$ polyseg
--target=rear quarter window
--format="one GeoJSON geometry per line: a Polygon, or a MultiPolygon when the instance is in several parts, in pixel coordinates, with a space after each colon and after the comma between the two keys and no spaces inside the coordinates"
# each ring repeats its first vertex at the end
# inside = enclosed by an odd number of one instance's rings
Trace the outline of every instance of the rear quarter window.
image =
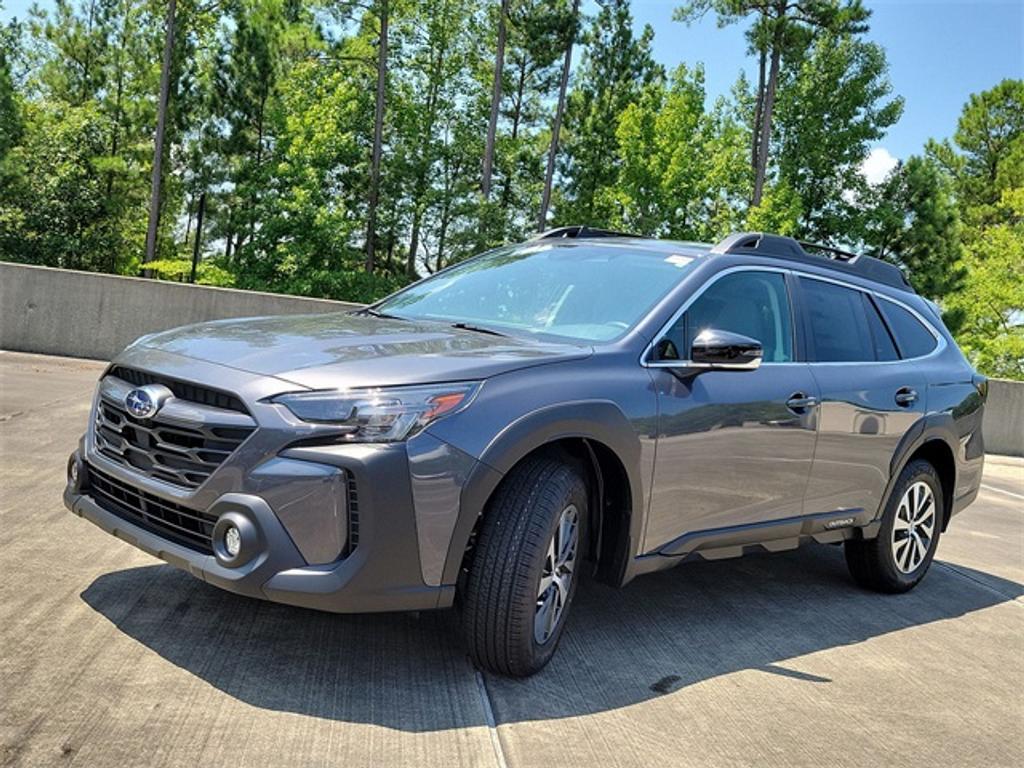
{"type": "Polygon", "coordinates": [[[924,356],[931,352],[937,347],[938,341],[929,329],[924,326],[911,312],[892,302],[883,299],[879,301],[880,308],[894,336],[902,357],[906,359],[924,356]]]}

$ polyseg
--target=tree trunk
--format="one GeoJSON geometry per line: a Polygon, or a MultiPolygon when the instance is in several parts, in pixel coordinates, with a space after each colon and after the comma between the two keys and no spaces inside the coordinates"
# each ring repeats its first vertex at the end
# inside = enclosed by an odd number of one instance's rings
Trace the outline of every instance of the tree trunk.
{"type": "Polygon", "coordinates": [[[368,198],[367,227],[365,254],[365,271],[372,273],[375,268],[375,252],[377,208],[379,200],[379,190],[383,127],[386,90],[389,10],[387,0],[379,0],[380,36],[378,47],[378,56],[375,117],[371,164],[371,173],[368,198]]]}
{"type": "MultiPolygon", "coordinates": [[[[122,112],[124,70],[122,64],[122,53],[126,45],[127,10],[124,22],[122,27],[121,42],[115,62],[115,66],[117,70],[116,81],[114,118],[111,135],[110,156],[112,161],[119,151],[120,131],[122,112]]],[[[112,168],[107,171],[105,190],[105,200],[109,210],[113,196],[114,180],[114,172],[112,168]]],[[[118,253],[112,247],[109,251],[107,272],[114,274],[117,270],[116,258],[118,253]]]]}
{"type": "Polygon", "coordinates": [[[413,279],[418,276],[416,261],[420,244],[420,237],[423,215],[423,197],[426,191],[429,160],[423,157],[432,140],[436,118],[437,104],[446,51],[442,48],[437,53],[426,105],[427,119],[424,127],[417,174],[414,190],[413,207],[413,220],[408,254],[406,264],[406,275],[413,279]]]}
{"type": "Polygon", "coordinates": [[[88,89],[92,62],[92,53],[93,41],[92,37],[93,31],[95,11],[95,0],[93,0],[89,5],[86,30],[86,48],[82,65],[82,81],[80,85],[80,104],[84,104],[89,97],[88,89]]]}
{"type": "Polygon", "coordinates": [[[422,216],[418,207],[414,210],[409,249],[407,256],[406,271],[407,276],[411,278],[415,278],[417,274],[416,265],[416,256],[419,249],[420,232],[422,216]]]}
{"type": "Polygon", "coordinates": [[[758,143],[759,147],[752,201],[752,205],[757,207],[761,202],[765,179],[771,134],[772,120],[775,96],[778,79],[783,39],[784,21],[779,17],[774,31],[769,76],[765,96],[758,143]]]}
{"type": "Polygon", "coordinates": [[[762,49],[759,54],[758,82],[754,116],[751,131],[751,169],[756,174],[759,162],[759,140],[760,126],[764,101],[765,80],[767,57],[767,49],[762,49]]]}
{"type": "Polygon", "coordinates": [[[435,272],[440,271],[443,267],[443,259],[447,232],[450,221],[449,210],[450,204],[446,198],[440,222],[436,260],[435,272]]]}
{"type": "MultiPolygon", "coordinates": [[[[150,208],[146,242],[146,262],[153,261],[156,255],[157,234],[159,226],[161,199],[162,163],[164,148],[164,140],[170,85],[170,73],[174,43],[176,0],[169,0],[166,19],[165,42],[162,65],[153,161],[150,208]]],[[[150,270],[145,270],[145,276],[150,277],[150,270]]]]}
{"type": "MultiPolygon", "coordinates": [[[[124,74],[123,55],[127,47],[128,31],[131,9],[130,2],[125,2],[124,7],[117,54],[115,60],[116,77],[114,113],[114,119],[112,129],[110,155],[112,159],[116,156],[119,150],[121,124],[123,108],[124,74]]],[[[111,168],[107,174],[105,197],[109,205],[113,192],[114,173],[111,168]]],[[[111,272],[115,271],[111,268],[111,272]]]]}
{"type": "MultiPolygon", "coordinates": [[[[394,229],[394,224],[392,223],[388,230],[386,240],[387,245],[386,254],[386,271],[389,275],[394,273],[393,266],[394,251],[396,240],[394,229]]],[[[392,215],[391,219],[394,223],[394,211],[390,211],[392,215]]]]}
{"type": "Polygon", "coordinates": [[[560,130],[565,107],[567,88],[571,66],[572,52],[576,31],[576,19],[578,14],[579,0],[574,0],[573,9],[573,29],[567,45],[561,75],[558,100],[552,127],[552,134],[548,157],[542,196],[541,207],[538,219],[538,230],[543,231],[546,227],[548,212],[550,205],[551,191],[558,147],[560,130]]]}
{"type": "MultiPolygon", "coordinates": [[[[513,113],[513,119],[511,133],[511,139],[513,143],[517,140],[522,118],[522,111],[528,62],[524,54],[520,64],[518,82],[513,113]]],[[[501,204],[502,210],[507,211],[510,203],[513,178],[511,171],[505,178],[502,193],[501,204]]]]}
{"type": "Polygon", "coordinates": [[[194,215],[194,205],[196,200],[194,191],[190,197],[187,207],[187,213],[186,228],[183,239],[183,244],[187,245],[191,232],[191,228],[194,215]]]}
{"type": "Polygon", "coordinates": [[[451,167],[446,158],[445,179],[445,187],[439,225],[435,272],[442,270],[447,233],[451,218],[451,206],[453,187],[453,180],[460,171],[458,162],[455,168],[451,167]]]}
{"type": "Polygon", "coordinates": [[[189,282],[193,284],[196,282],[196,276],[201,246],[202,230],[206,199],[206,191],[201,193],[199,200],[195,236],[193,246],[193,250],[191,272],[189,282]]]}
{"type": "Polygon", "coordinates": [[[264,88],[261,94],[257,117],[257,141],[255,157],[255,177],[253,181],[253,198],[248,215],[248,238],[250,242],[254,240],[256,219],[258,215],[261,184],[261,180],[259,176],[262,163],[265,123],[265,117],[266,103],[269,97],[269,85],[264,82],[264,88]]]}
{"type": "Polygon", "coordinates": [[[483,163],[481,185],[481,191],[485,201],[489,200],[490,195],[497,126],[502,92],[502,81],[504,65],[504,56],[506,40],[506,22],[509,0],[502,0],[499,12],[494,77],[489,120],[483,163]]]}

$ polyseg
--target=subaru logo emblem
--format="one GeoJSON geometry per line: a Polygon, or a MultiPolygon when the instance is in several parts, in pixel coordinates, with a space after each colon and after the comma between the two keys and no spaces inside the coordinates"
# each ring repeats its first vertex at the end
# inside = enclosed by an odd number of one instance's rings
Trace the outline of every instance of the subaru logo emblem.
{"type": "Polygon", "coordinates": [[[143,387],[132,389],[125,397],[125,405],[129,413],[133,416],[140,419],[148,419],[155,415],[167,399],[173,396],[171,390],[161,385],[148,385],[143,387]]]}

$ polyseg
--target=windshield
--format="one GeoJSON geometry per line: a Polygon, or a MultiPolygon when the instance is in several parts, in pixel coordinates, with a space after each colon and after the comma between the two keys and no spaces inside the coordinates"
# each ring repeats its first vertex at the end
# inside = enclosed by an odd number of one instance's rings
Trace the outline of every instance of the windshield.
{"type": "Polygon", "coordinates": [[[487,328],[555,335],[583,341],[610,341],[622,335],[682,278],[696,260],[690,255],[655,252],[616,245],[562,242],[519,245],[495,250],[414,285],[378,305],[376,310],[401,317],[472,324],[487,328]]]}

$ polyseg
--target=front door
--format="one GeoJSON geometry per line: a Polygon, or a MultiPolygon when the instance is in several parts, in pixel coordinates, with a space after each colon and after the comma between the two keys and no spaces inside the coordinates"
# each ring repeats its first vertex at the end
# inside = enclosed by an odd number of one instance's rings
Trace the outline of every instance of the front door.
{"type": "Polygon", "coordinates": [[[652,367],[660,409],[654,480],[643,551],[651,552],[682,536],[802,515],[804,497],[815,448],[818,389],[807,363],[796,362],[793,314],[785,271],[746,268],[724,273],[693,300],[657,346],[663,354],[687,357],[694,337],[704,329],[734,332],[758,340],[764,348],[763,363],[756,370],[704,370],[684,367],[652,367]]]}

